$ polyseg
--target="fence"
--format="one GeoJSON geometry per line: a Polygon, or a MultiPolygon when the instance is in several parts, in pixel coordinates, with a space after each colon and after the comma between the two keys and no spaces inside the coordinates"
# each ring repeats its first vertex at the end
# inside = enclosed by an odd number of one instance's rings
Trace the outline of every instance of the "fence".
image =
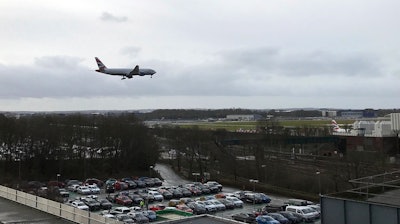
{"type": "Polygon", "coordinates": [[[0,197],[16,202],[21,204],[47,213],[56,216],[76,223],[85,224],[119,224],[122,223],[113,219],[106,218],[98,214],[92,213],[88,211],[81,210],[72,206],[60,203],[20,191],[0,185],[0,197]]]}

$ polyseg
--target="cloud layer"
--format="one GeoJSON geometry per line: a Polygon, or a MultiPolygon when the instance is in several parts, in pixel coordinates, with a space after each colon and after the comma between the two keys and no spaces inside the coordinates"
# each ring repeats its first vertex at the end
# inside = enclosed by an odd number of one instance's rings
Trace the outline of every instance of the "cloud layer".
{"type": "Polygon", "coordinates": [[[358,0],[345,3],[311,0],[270,2],[251,0],[245,4],[229,1],[210,2],[206,1],[196,1],[189,4],[183,1],[147,1],[110,3],[106,1],[93,1],[85,2],[71,1],[55,4],[50,1],[43,0],[38,4],[28,3],[22,8],[16,3],[9,2],[0,8],[0,24],[4,29],[4,35],[0,36],[2,47],[0,54],[0,106],[6,110],[80,109],[163,108],[204,108],[241,107],[260,108],[305,107],[389,108],[398,107],[400,68],[398,64],[400,57],[400,30],[396,28],[399,15],[395,9],[400,7],[400,3],[394,0],[385,0],[380,4],[358,0]],[[133,67],[137,65],[154,69],[158,72],[153,78],[141,77],[121,81],[119,77],[108,76],[96,72],[95,56],[99,57],[109,67],[133,67]]]}

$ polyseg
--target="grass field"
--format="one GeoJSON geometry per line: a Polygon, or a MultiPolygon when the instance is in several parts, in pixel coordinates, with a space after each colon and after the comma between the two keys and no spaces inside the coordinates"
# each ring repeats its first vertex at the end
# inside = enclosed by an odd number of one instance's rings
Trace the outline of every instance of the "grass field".
{"type": "MultiPolygon", "coordinates": [[[[181,127],[191,128],[192,127],[199,127],[200,129],[211,130],[224,129],[228,131],[235,131],[240,129],[245,130],[252,130],[257,128],[258,122],[256,121],[220,121],[214,122],[198,121],[200,122],[184,123],[178,123],[177,125],[181,127]]],[[[278,122],[280,126],[289,127],[318,127],[329,126],[331,122],[330,120],[282,120],[278,122]]],[[[352,124],[355,120],[337,120],[337,124],[338,123],[342,125],[348,124],[352,124]]]]}

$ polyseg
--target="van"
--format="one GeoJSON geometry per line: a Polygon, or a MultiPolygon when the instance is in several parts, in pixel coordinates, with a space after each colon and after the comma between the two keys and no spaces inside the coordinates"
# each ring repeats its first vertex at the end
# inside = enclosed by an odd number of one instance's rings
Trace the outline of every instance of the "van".
{"type": "Polygon", "coordinates": [[[290,205],[286,207],[286,211],[293,212],[299,214],[305,221],[310,222],[314,221],[315,220],[319,217],[319,213],[307,206],[292,206],[290,205]]]}
{"type": "Polygon", "coordinates": [[[299,206],[305,206],[309,204],[308,201],[301,199],[289,199],[287,202],[288,205],[299,206]]]}

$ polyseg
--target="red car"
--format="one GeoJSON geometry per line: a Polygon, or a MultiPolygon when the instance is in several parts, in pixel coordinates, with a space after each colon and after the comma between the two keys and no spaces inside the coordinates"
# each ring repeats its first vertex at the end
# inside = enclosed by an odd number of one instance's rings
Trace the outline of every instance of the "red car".
{"type": "Polygon", "coordinates": [[[115,203],[118,204],[125,206],[131,206],[133,202],[128,196],[122,195],[120,195],[115,198],[115,203]]]}
{"type": "Polygon", "coordinates": [[[165,209],[166,206],[162,204],[155,204],[157,205],[153,205],[149,207],[149,210],[156,211],[162,210],[165,209]]]}
{"type": "Polygon", "coordinates": [[[127,183],[120,181],[116,181],[114,184],[115,190],[127,190],[129,187],[127,183]]]}

